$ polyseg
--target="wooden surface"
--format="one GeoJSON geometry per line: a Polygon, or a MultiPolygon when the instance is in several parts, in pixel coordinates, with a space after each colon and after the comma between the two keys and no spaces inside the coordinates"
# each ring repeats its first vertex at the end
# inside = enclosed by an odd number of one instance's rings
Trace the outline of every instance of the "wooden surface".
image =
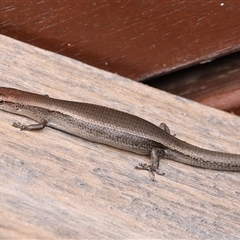
{"type": "Polygon", "coordinates": [[[215,58],[240,49],[240,16],[239,12],[240,6],[240,1],[232,0],[224,1],[220,0],[208,1],[176,0],[161,1],[157,0],[145,1],[35,1],[24,0],[0,1],[0,33],[48,50],[73,58],[105,70],[136,80],[143,80],[195,64],[210,61],[215,58]]]}
{"type": "Polygon", "coordinates": [[[240,52],[219,58],[209,63],[192,67],[156,78],[146,82],[146,84],[173,94],[181,96],[215,108],[221,109],[235,114],[240,115],[240,52]]]}
{"type": "MultiPolygon", "coordinates": [[[[156,182],[151,182],[147,172],[134,170],[134,166],[141,162],[149,163],[149,158],[87,141],[50,128],[37,132],[23,132],[11,126],[14,121],[28,123],[33,122],[27,118],[0,111],[0,139],[1,143],[0,154],[0,239],[31,239],[35,238],[56,239],[84,238],[99,239],[147,238],[168,239],[240,239],[240,210],[239,206],[240,194],[240,173],[222,172],[196,168],[167,160],[162,161],[162,170],[166,173],[164,177],[156,176],[156,182]]],[[[137,115],[159,125],[160,121],[167,123],[173,133],[183,140],[209,149],[240,153],[240,118],[230,114],[201,105],[126,79],[115,74],[109,73],[56,54],[48,52],[0,35],[0,86],[13,87],[59,98],[101,104],[137,115]]]]}
{"type": "Polygon", "coordinates": [[[240,1],[230,0],[224,2],[219,0],[211,1],[194,1],[190,0],[178,1],[122,1],[118,2],[114,1],[101,2],[91,1],[22,1],[14,0],[12,1],[0,1],[0,33],[45,49],[52,51],[129,78],[144,81],[148,84],[195,101],[240,115],[240,107],[239,90],[240,86],[239,75],[239,66],[240,58],[236,59],[236,55],[231,55],[224,63],[212,60],[219,57],[240,50],[240,1]],[[153,78],[155,83],[150,83],[153,78]]]}

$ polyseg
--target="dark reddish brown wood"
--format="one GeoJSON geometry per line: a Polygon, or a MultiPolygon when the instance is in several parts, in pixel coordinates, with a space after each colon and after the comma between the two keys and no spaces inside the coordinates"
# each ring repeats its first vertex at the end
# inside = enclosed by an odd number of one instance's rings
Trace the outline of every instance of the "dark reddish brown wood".
{"type": "Polygon", "coordinates": [[[169,92],[210,106],[240,115],[240,52],[239,52],[218,59],[210,63],[196,66],[170,74],[149,81],[146,83],[152,86],[169,92]]]}
{"type": "Polygon", "coordinates": [[[0,33],[20,40],[76,59],[97,67],[137,80],[141,80],[166,73],[198,63],[207,61],[236,50],[240,49],[240,1],[231,0],[225,1],[194,1],[190,0],[182,1],[101,1],[21,1],[0,1],[0,33]]]}

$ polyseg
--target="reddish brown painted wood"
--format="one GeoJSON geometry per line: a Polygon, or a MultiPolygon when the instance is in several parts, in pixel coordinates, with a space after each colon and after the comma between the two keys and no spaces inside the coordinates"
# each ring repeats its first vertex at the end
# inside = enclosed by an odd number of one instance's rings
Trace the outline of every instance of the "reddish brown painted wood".
{"type": "Polygon", "coordinates": [[[190,0],[182,1],[122,1],[118,2],[114,1],[101,2],[95,1],[16,1],[0,1],[0,33],[51,51],[65,55],[105,70],[125,76],[135,80],[141,80],[212,59],[225,54],[236,51],[240,46],[240,1],[231,0],[227,1],[194,1],[190,0]]]}
{"type": "Polygon", "coordinates": [[[173,94],[181,96],[204,104],[216,108],[220,109],[240,115],[240,52],[224,57],[220,58],[210,63],[200,65],[163,76],[147,82],[151,86],[167,91],[173,94]]]}

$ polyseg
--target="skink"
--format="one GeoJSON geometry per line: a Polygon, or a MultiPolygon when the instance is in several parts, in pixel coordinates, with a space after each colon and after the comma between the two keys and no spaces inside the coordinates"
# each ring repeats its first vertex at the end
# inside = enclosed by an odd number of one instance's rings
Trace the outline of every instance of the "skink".
{"type": "Polygon", "coordinates": [[[36,124],[26,125],[18,123],[12,125],[23,130],[39,130],[47,126],[69,133],[88,140],[109,145],[121,149],[143,155],[147,155],[151,157],[151,165],[141,164],[135,168],[150,171],[154,178],[154,173],[163,174],[159,169],[159,159],[165,158],[186,164],[198,167],[218,170],[233,171],[240,171],[240,155],[213,151],[208,150],[194,146],[171,135],[169,130],[166,124],[162,123],[159,127],[139,117],[120,111],[102,106],[87,103],[62,100],[51,98],[46,95],[41,95],[10,88],[0,87],[0,109],[9,112],[25,116],[39,122],[36,124]]]}

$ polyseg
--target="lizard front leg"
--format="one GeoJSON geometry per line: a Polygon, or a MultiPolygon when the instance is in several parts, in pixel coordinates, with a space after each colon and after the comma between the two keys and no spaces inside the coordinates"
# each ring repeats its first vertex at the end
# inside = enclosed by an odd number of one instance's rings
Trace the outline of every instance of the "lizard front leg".
{"type": "Polygon", "coordinates": [[[40,130],[44,128],[47,124],[47,120],[43,120],[42,122],[36,124],[32,124],[28,125],[22,124],[18,122],[15,122],[11,125],[13,126],[20,129],[21,130],[25,130],[29,131],[36,130],[40,130]]]}

